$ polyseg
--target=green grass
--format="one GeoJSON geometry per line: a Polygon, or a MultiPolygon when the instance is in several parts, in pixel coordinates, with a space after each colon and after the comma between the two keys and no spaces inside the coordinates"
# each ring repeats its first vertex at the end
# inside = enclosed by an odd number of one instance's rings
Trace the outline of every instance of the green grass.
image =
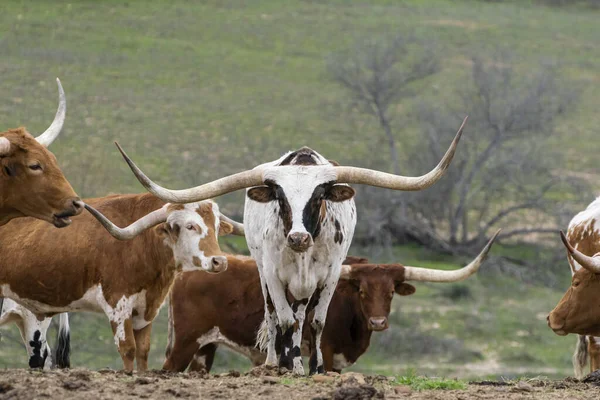
{"type": "Polygon", "coordinates": [[[412,374],[396,377],[394,383],[398,385],[408,385],[414,390],[420,391],[423,390],[463,390],[467,388],[467,383],[463,381],[455,379],[450,379],[433,377],[417,376],[412,370],[412,374]]]}

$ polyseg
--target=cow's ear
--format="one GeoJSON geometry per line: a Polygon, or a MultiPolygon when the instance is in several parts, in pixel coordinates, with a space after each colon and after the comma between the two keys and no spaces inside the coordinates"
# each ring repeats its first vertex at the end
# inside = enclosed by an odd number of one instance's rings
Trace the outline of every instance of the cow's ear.
{"type": "Polygon", "coordinates": [[[233,231],[233,225],[226,221],[220,221],[219,228],[219,236],[224,236],[232,233],[233,231]]]}
{"type": "Polygon", "coordinates": [[[275,192],[274,188],[269,186],[260,186],[258,187],[253,187],[247,191],[247,196],[251,199],[258,202],[262,203],[266,203],[272,201],[276,199],[275,192]]]}
{"type": "Polygon", "coordinates": [[[170,227],[168,223],[165,222],[165,223],[160,224],[155,227],[155,230],[158,235],[163,238],[168,238],[169,236],[170,227]]]}
{"type": "Polygon", "coordinates": [[[327,192],[325,198],[327,200],[335,202],[342,202],[351,199],[355,195],[355,191],[352,187],[344,185],[333,185],[327,192]]]}
{"type": "Polygon", "coordinates": [[[160,237],[168,238],[172,243],[176,243],[178,239],[180,231],[180,228],[178,224],[175,224],[172,226],[167,222],[160,224],[155,228],[160,237]]]}
{"type": "Polygon", "coordinates": [[[340,166],[340,165],[337,161],[333,160],[328,160],[330,164],[332,164],[334,166],[340,166]]]}
{"type": "Polygon", "coordinates": [[[411,295],[415,293],[416,289],[415,287],[409,284],[402,282],[397,282],[395,285],[395,292],[400,295],[402,296],[406,296],[411,295]]]}

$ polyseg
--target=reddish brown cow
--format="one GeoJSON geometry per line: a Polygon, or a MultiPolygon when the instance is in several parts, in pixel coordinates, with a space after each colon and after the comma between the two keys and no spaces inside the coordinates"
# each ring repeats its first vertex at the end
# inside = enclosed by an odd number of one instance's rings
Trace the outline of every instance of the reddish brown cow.
{"type": "MultiPolygon", "coordinates": [[[[266,354],[256,348],[257,332],[261,331],[259,341],[262,348],[266,339],[263,323],[264,313],[259,274],[254,260],[246,257],[228,255],[228,270],[222,274],[211,275],[192,272],[183,274],[175,283],[170,296],[169,321],[169,343],[163,368],[172,371],[184,371],[190,364],[190,370],[211,369],[217,345],[223,344],[249,357],[256,366],[265,361],[266,354]]],[[[372,332],[386,330],[393,294],[411,295],[416,289],[405,281],[453,282],[465,279],[477,271],[487,254],[494,239],[492,239],[472,263],[458,271],[438,271],[392,264],[385,265],[367,264],[368,260],[363,258],[348,257],[342,270],[342,275],[329,308],[321,346],[325,370],[338,371],[353,364],[368,349],[372,332]]],[[[303,354],[310,355],[310,332],[307,325],[304,337],[303,354]]],[[[317,360],[311,359],[313,365],[317,360]]]]}
{"type": "Polygon", "coordinates": [[[599,298],[597,294],[600,290],[599,269],[596,273],[595,264],[600,252],[600,197],[588,205],[586,209],[579,213],[570,221],[566,237],[562,235],[563,242],[567,248],[567,258],[572,276],[572,285],[563,298],[548,317],[548,324],[558,335],[565,335],[569,333],[580,333],[572,360],[576,378],[583,378],[585,365],[590,359],[590,372],[600,369],[600,318],[600,314],[595,313],[596,309],[589,304],[597,304],[599,298]]]}
{"type": "MultiPolygon", "coordinates": [[[[0,296],[9,297],[25,307],[39,318],[52,316],[57,313],[75,311],[87,311],[105,313],[111,324],[116,344],[127,371],[133,370],[135,359],[139,371],[146,370],[152,322],[170,289],[176,274],[182,271],[202,270],[218,272],[227,268],[227,259],[221,255],[216,235],[231,233],[234,228],[220,213],[217,204],[209,201],[179,205],[166,204],[150,194],[136,195],[117,195],[88,200],[86,207],[93,206],[120,225],[132,224],[123,230],[112,225],[93,209],[89,208],[108,227],[112,234],[130,241],[120,241],[112,238],[90,213],[80,216],[80,222],[67,230],[56,230],[40,221],[29,218],[16,219],[0,229],[0,237],[11,236],[11,241],[0,241],[0,296]],[[157,228],[147,229],[158,224],[157,228]]],[[[43,350],[45,344],[38,343],[43,350]]]]}
{"type": "Polygon", "coordinates": [[[60,169],[54,155],[45,148],[51,144],[61,131],[65,118],[66,104],[65,95],[59,80],[57,79],[59,91],[59,106],[54,120],[48,129],[35,139],[24,127],[13,129],[0,133],[0,226],[17,217],[30,216],[51,223],[57,227],[64,227],[70,224],[70,217],[77,215],[83,210],[83,204],[72,188],[60,169]]]}

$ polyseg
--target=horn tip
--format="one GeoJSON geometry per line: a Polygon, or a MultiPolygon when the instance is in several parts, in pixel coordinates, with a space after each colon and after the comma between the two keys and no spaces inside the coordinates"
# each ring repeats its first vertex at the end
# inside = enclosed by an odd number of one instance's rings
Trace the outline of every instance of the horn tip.
{"type": "Polygon", "coordinates": [[[573,248],[565,234],[562,230],[558,231],[560,232],[561,239],[566,248],[572,253],[573,252],[573,248]]]}

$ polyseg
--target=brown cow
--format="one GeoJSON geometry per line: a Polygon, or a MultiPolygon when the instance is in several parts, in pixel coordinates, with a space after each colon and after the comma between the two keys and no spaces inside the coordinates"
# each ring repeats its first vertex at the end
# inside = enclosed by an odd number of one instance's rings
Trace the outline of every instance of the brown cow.
{"type": "Polygon", "coordinates": [[[591,257],[600,252],[600,197],[594,201],[583,211],[579,213],[570,221],[566,236],[562,235],[563,242],[567,248],[567,258],[572,276],[572,285],[567,293],[548,317],[548,324],[558,335],[565,335],[569,333],[580,333],[572,360],[576,377],[580,379],[584,376],[584,368],[590,358],[590,372],[600,369],[600,336],[593,333],[595,329],[589,325],[600,321],[592,316],[594,309],[588,305],[595,299],[599,299],[596,294],[600,286],[596,284],[597,280],[594,270],[594,261],[591,257]],[[569,316],[564,314],[570,309],[569,316]]]}
{"type": "Polygon", "coordinates": [[[0,229],[0,236],[10,236],[12,240],[0,242],[0,296],[9,297],[25,307],[39,318],[70,311],[87,311],[105,313],[111,324],[116,344],[127,371],[133,370],[135,358],[139,371],[146,370],[152,321],[156,316],[178,272],[202,269],[217,272],[227,269],[227,259],[221,255],[216,235],[231,233],[234,228],[220,213],[217,204],[209,201],[179,205],[166,204],[150,194],[135,195],[117,195],[88,200],[88,204],[96,208],[120,225],[132,225],[122,229],[113,226],[98,213],[97,217],[110,228],[111,233],[129,241],[114,240],[89,212],[82,215],[79,223],[67,230],[56,230],[40,221],[28,218],[14,220],[0,229]],[[155,229],[147,229],[158,224],[155,229]]]}
{"type": "Polygon", "coordinates": [[[0,226],[17,217],[30,216],[51,223],[57,227],[65,227],[71,223],[70,217],[80,214],[83,209],[83,204],[72,188],[60,169],[54,155],[46,149],[60,133],[65,119],[66,103],[64,91],[57,77],[59,92],[59,106],[54,120],[48,129],[35,139],[24,127],[13,129],[0,133],[0,165],[2,169],[0,173],[0,226]]]}
{"type": "MultiPolygon", "coordinates": [[[[176,280],[170,296],[169,315],[169,342],[163,369],[171,371],[184,371],[190,364],[190,370],[211,369],[217,345],[223,344],[248,357],[256,365],[263,363],[267,355],[256,348],[257,334],[260,327],[259,344],[264,347],[266,340],[263,303],[259,275],[255,261],[248,257],[228,255],[228,270],[222,274],[212,275],[193,272],[185,273],[176,280]],[[214,299],[227,299],[217,303],[214,299]]],[[[495,235],[474,261],[458,271],[441,271],[391,264],[386,265],[368,264],[365,258],[348,257],[342,270],[342,275],[331,302],[321,344],[325,370],[338,371],[353,364],[368,349],[372,332],[386,330],[393,294],[409,295],[415,292],[415,288],[404,281],[454,282],[465,279],[477,271],[491,247],[495,235]]],[[[303,354],[310,355],[310,332],[307,325],[304,336],[303,354]]],[[[310,363],[315,364],[317,360],[311,359],[310,363]]]]}

